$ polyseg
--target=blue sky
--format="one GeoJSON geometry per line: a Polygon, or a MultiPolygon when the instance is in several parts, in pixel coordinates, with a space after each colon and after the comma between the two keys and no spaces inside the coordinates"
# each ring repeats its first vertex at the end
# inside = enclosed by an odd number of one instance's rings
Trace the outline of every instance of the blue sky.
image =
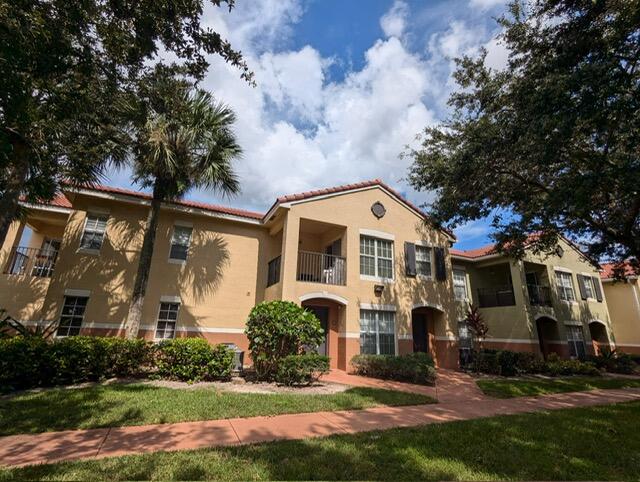
{"type": "MultiPolygon", "coordinates": [[[[433,194],[415,192],[405,181],[410,160],[398,158],[407,145],[415,145],[417,135],[428,125],[437,124],[447,113],[446,99],[455,86],[451,78],[454,57],[464,54],[475,54],[483,46],[489,50],[488,63],[495,68],[503,67],[507,52],[495,38],[499,30],[494,18],[505,12],[505,0],[260,0],[237,0],[234,11],[210,7],[205,13],[204,22],[218,31],[243,53],[256,76],[257,88],[251,88],[241,80],[237,71],[214,58],[203,86],[235,110],[238,118],[235,130],[245,153],[237,165],[243,193],[228,200],[209,192],[192,192],[190,198],[264,211],[278,195],[381,177],[416,204],[428,203],[433,194]]],[[[460,242],[455,246],[464,249],[478,246],[489,241],[487,222],[479,221],[456,229],[460,242]]],[[[121,171],[110,175],[110,184],[131,187],[129,172],[121,171]]]]}

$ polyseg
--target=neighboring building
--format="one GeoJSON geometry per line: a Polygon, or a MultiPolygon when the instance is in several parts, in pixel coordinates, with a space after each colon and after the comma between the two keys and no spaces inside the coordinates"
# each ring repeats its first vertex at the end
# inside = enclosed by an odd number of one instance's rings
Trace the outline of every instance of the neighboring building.
{"type": "MultiPolygon", "coordinates": [[[[462,287],[457,299],[462,299],[463,280],[468,291],[467,302],[478,306],[489,326],[489,335],[484,344],[486,348],[504,349],[541,353],[545,356],[553,352],[565,357],[581,357],[587,354],[597,352],[599,346],[608,346],[614,341],[607,305],[600,282],[599,267],[571,243],[562,238],[554,254],[547,256],[528,254],[521,260],[515,260],[494,252],[494,245],[467,251],[451,250],[454,282],[462,287]]],[[[462,324],[461,333],[467,332],[462,324]]]]}
{"type": "Polygon", "coordinates": [[[640,289],[638,277],[630,267],[625,267],[625,280],[614,280],[614,264],[605,264],[601,273],[605,296],[608,302],[611,319],[611,325],[615,334],[616,348],[623,352],[634,354],[640,354],[640,289]]]}
{"type": "MultiPolygon", "coordinates": [[[[185,335],[202,336],[214,343],[233,342],[246,350],[244,325],[252,306],[264,300],[288,299],[314,310],[326,328],[326,340],[321,349],[331,356],[332,366],[345,369],[352,356],[360,352],[397,354],[419,350],[431,352],[441,366],[456,366],[458,306],[454,303],[449,248],[455,238],[449,233],[426,227],[424,214],[383,183],[377,180],[278,198],[266,214],[238,210],[192,202],[166,203],[161,211],[140,335],[151,340],[185,335]]],[[[123,335],[149,204],[149,195],[115,188],[101,187],[67,192],[48,206],[30,206],[26,223],[33,233],[22,247],[24,223],[13,223],[0,255],[4,272],[0,279],[0,303],[14,318],[34,322],[60,320],[58,336],[81,334],[123,335]]]]}
{"type": "MultiPolygon", "coordinates": [[[[607,304],[603,298],[597,267],[565,240],[555,255],[545,259],[531,255],[519,262],[494,253],[490,248],[468,251],[450,250],[455,238],[451,233],[429,227],[424,214],[379,180],[280,197],[265,214],[188,201],[167,203],[162,207],[139,335],[149,339],[200,335],[213,343],[232,342],[246,350],[245,323],[252,306],[264,300],[291,300],[314,311],[326,329],[326,339],[320,350],[330,356],[332,367],[346,369],[351,358],[358,353],[401,354],[419,350],[432,354],[439,366],[457,367],[460,351],[470,348],[468,333],[463,322],[470,303],[478,304],[490,325],[487,347],[578,356],[592,351],[592,344],[608,344],[612,339],[607,304]]],[[[28,205],[26,221],[13,223],[0,254],[0,305],[16,318],[31,323],[59,320],[58,337],[80,334],[123,335],[150,201],[147,194],[110,187],[98,187],[67,192],[48,205],[28,205]],[[25,225],[29,227],[30,236],[24,235],[25,225]]]]}

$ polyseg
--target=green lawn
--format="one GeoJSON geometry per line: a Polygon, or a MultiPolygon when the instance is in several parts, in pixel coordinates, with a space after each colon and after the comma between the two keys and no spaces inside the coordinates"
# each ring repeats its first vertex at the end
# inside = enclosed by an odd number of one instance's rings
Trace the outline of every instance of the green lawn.
{"type": "Polygon", "coordinates": [[[524,379],[516,380],[502,379],[478,380],[477,384],[486,395],[498,398],[509,398],[525,396],[535,396],[553,393],[583,391],[598,389],[607,389],[630,388],[640,387],[640,379],[601,378],[597,377],[569,377],[567,378],[541,379],[524,379]]]}
{"type": "Polygon", "coordinates": [[[189,421],[277,414],[367,408],[380,405],[413,405],[435,402],[427,396],[402,392],[367,388],[352,388],[344,392],[329,395],[267,394],[236,393],[220,391],[211,388],[193,389],[179,389],[161,388],[140,384],[125,385],[106,385],[80,389],[60,389],[28,394],[0,400],[0,435],[57,431],[66,429],[108,427],[189,421]]]}
{"type": "Polygon", "coordinates": [[[640,402],[531,414],[505,416],[427,426],[305,440],[183,452],[153,454],[35,466],[0,472],[0,480],[20,479],[63,480],[219,479],[244,480],[338,479],[425,480],[638,480],[640,471],[640,402]]]}

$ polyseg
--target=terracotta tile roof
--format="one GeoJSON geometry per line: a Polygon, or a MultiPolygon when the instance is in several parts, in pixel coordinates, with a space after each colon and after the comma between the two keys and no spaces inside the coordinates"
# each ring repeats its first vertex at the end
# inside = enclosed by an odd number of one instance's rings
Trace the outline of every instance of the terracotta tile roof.
{"type": "MultiPolygon", "coordinates": [[[[601,265],[602,269],[600,273],[600,278],[604,280],[607,279],[614,279],[614,270],[617,265],[616,263],[605,263],[601,265]]],[[[633,268],[630,263],[626,262],[624,264],[624,273],[625,277],[636,276],[636,274],[633,268]]]]}
{"type": "MultiPolygon", "coordinates": [[[[388,185],[379,179],[375,179],[366,181],[321,189],[286,195],[278,197],[276,201],[269,211],[275,206],[281,203],[304,200],[319,196],[344,192],[370,187],[379,186],[386,190],[403,203],[426,219],[430,219],[428,215],[418,207],[409,201],[388,185]]],[[[442,228],[440,229],[455,239],[455,235],[447,229],[442,228]]]]}
{"type": "Polygon", "coordinates": [[[451,255],[464,257],[472,259],[496,253],[495,252],[495,244],[492,244],[481,247],[473,249],[467,250],[451,249],[450,252],[451,255]]]}
{"type": "MultiPolygon", "coordinates": [[[[66,208],[70,208],[73,206],[63,193],[60,193],[55,195],[55,196],[52,200],[45,202],[40,202],[30,203],[33,205],[50,206],[66,208]]],[[[21,196],[20,201],[23,202],[27,202],[25,198],[21,196]]]]}
{"type": "MultiPolygon", "coordinates": [[[[253,219],[262,219],[263,215],[264,214],[256,212],[201,202],[185,200],[178,201],[173,201],[173,204],[226,214],[253,219]]],[[[150,194],[123,188],[99,185],[94,185],[87,189],[116,194],[125,195],[147,200],[151,200],[153,198],[150,194]]]]}

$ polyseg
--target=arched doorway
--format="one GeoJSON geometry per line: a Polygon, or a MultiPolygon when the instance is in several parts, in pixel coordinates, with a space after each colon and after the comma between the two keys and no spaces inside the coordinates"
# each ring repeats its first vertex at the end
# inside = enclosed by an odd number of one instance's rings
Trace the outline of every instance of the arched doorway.
{"type": "Polygon", "coordinates": [[[451,342],[444,340],[437,340],[436,335],[437,325],[443,323],[444,312],[441,307],[423,304],[425,305],[414,305],[411,313],[412,335],[412,344],[411,349],[401,347],[401,352],[421,352],[429,354],[434,360],[437,366],[457,367],[457,350],[451,350],[450,346],[451,342]]]}
{"type": "Polygon", "coordinates": [[[558,322],[554,318],[547,316],[541,316],[536,319],[536,328],[538,336],[540,352],[543,356],[545,360],[550,353],[556,353],[560,355],[563,355],[560,345],[560,336],[558,328],[558,322]]]}
{"type": "Polygon", "coordinates": [[[589,322],[589,331],[592,342],[593,351],[595,355],[599,355],[603,348],[610,349],[610,345],[611,345],[607,330],[606,324],[599,320],[593,320],[589,322]]]}
{"type": "Polygon", "coordinates": [[[322,293],[311,293],[299,298],[302,306],[315,314],[320,321],[325,333],[324,341],[318,348],[319,354],[330,356],[330,368],[346,369],[346,358],[345,347],[340,344],[339,335],[341,327],[346,326],[345,315],[346,310],[344,309],[347,302],[344,298],[334,295],[322,293]]]}

